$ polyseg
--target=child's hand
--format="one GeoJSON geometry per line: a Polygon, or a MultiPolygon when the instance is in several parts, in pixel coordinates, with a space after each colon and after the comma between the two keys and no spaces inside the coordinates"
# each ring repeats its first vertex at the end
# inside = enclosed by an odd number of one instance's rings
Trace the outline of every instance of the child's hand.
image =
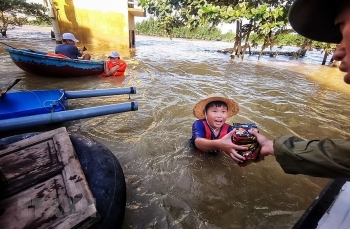
{"type": "Polygon", "coordinates": [[[236,131],[235,129],[233,130],[220,139],[221,150],[223,151],[231,157],[234,161],[239,162],[243,162],[245,159],[245,157],[237,153],[237,150],[247,150],[248,148],[246,147],[237,145],[232,142],[232,137],[236,131]]]}

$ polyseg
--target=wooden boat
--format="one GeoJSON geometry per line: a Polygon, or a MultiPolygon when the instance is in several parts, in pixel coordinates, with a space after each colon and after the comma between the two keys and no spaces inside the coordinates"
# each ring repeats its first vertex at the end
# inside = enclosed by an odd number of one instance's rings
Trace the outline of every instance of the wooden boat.
{"type": "Polygon", "coordinates": [[[47,132],[22,134],[0,139],[0,228],[102,228],[106,229],[113,228],[121,228],[124,217],[126,201],[126,186],[123,171],[116,157],[104,146],[93,139],[76,133],[68,134],[64,127],[47,132]]]}
{"type": "Polygon", "coordinates": [[[130,111],[134,111],[138,110],[138,102],[130,102],[87,108],[71,110],[68,109],[68,100],[72,99],[125,94],[136,94],[136,87],[131,87],[129,88],[115,88],[94,90],[72,91],[65,91],[64,89],[46,90],[23,91],[15,92],[7,92],[2,96],[0,96],[0,132],[5,131],[55,123],[57,123],[79,119],[111,114],[130,111]]]}
{"type": "Polygon", "coordinates": [[[349,228],[350,222],[350,182],[345,180],[340,179],[330,180],[329,184],[322,190],[322,191],[319,195],[304,213],[298,221],[293,227],[293,229],[332,229],[349,228]]]}
{"type": "Polygon", "coordinates": [[[25,71],[36,75],[40,75],[50,77],[79,77],[97,75],[103,73],[103,61],[86,60],[78,59],[73,59],[56,57],[47,55],[48,53],[26,49],[22,49],[7,47],[5,51],[8,51],[11,58],[16,65],[20,68],[25,71]]]}

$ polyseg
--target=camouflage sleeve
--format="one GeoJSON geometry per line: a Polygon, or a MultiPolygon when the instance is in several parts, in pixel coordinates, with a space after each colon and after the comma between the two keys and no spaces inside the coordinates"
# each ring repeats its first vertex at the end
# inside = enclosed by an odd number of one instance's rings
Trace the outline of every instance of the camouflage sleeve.
{"type": "Polygon", "coordinates": [[[312,140],[308,141],[295,136],[282,136],[274,140],[274,150],[276,159],[286,173],[293,174],[301,174],[319,177],[330,178],[341,178],[350,179],[350,139],[332,139],[312,140]]]}

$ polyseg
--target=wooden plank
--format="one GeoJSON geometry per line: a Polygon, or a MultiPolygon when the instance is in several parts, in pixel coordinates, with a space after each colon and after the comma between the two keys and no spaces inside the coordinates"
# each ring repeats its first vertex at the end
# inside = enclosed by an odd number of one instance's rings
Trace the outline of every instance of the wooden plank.
{"type": "Polygon", "coordinates": [[[40,135],[36,141],[35,135],[31,140],[32,143],[28,144],[28,141],[22,141],[12,144],[1,151],[0,160],[0,168],[6,179],[9,187],[4,191],[0,193],[0,200],[27,188],[28,187],[35,184],[56,174],[62,170],[64,166],[62,163],[59,163],[57,154],[51,134],[63,132],[63,129],[48,133],[50,135],[43,139],[40,135]]]}
{"type": "Polygon", "coordinates": [[[10,180],[29,172],[36,168],[42,167],[48,164],[58,163],[56,148],[55,150],[54,144],[52,139],[48,139],[45,141],[38,142],[35,144],[33,144],[25,148],[21,148],[20,150],[10,151],[12,153],[3,154],[0,158],[1,158],[0,163],[0,167],[6,178],[10,180]]]}
{"type": "Polygon", "coordinates": [[[37,144],[41,142],[47,141],[48,139],[52,139],[52,136],[59,133],[66,132],[66,128],[64,127],[63,127],[50,131],[37,135],[34,136],[30,138],[25,139],[9,145],[0,151],[0,156],[2,156],[6,154],[12,153],[15,151],[17,151],[25,148],[31,145],[33,145],[37,144]]]}
{"type": "Polygon", "coordinates": [[[96,209],[95,204],[92,204],[87,207],[83,213],[84,218],[88,219],[84,221],[81,221],[82,215],[81,213],[73,213],[69,215],[65,218],[61,220],[54,223],[54,224],[50,226],[57,229],[62,229],[73,228],[71,227],[77,228],[77,227],[81,229],[85,228],[89,228],[91,226],[100,219],[98,215],[96,213],[96,209]],[[80,222],[80,223],[73,225],[69,222],[80,222]]]}
{"type": "MultiPolygon", "coordinates": [[[[67,188],[67,195],[71,197],[76,202],[74,206],[77,212],[84,212],[94,198],[90,190],[82,169],[78,160],[72,144],[68,135],[64,133],[59,133],[54,136],[54,140],[57,150],[59,158],[65,166],[64,170],[62,172],[67,188]]],[[[70,228],[78,224],[76,223],[83,220],[87,217],[91,217],[84,214],[81,214],[73,218],[67,218],[64,223],[66,226],[66,228],[70,228]],[[75,218],[79,216],[79,219],[75,218]]]]}
{"type": "Polygon", "coordinates": [[[62,172],[62,170],[64,167],[63,163],[56,163],[51,166],[43,168],[39,168],[32,171],[20,177],[14,181],[12,181],[7,185],[10,187],[8,187],[0,193],[0,200],[4,199],[30,187],[57,174],[62,172]]]}
{"type": "Polygon", "coordinates": [[[68,198],[65,194],[64,183],[62,175],[57,175],[46,181],[41,183],[40,183],[22,192],[0,201],[0,210],[2,214],[0,218],[0,228],[7,228],[11,229],[18,228],[44,228],[57,218],[70,212],[69,207],[71,206],[67,206],[66,201],[58,201],[59,196],[61,199],[68,198]]]}
{"type": "MultiPolygon", "coordinates": [[[[0,218],[0,228],[43,228],[52,227],[50,228],[60,227],[60,224],[67,218],[73,219],[78,223],[82,222],[78,216],[82,213],[80,212],[76,212],[74,206],[71,201],[70,197],[66,195],[64,180],[62,175],[57,175],[48,180],[30,188],[7,199],[0,201],[0,210],[2,214],[0,218]]],[[[91,216],[96,213],[95,205],[93,204],[87,208],[87,213],[91,216]]]]}
{"type": "Polygon", "coordinates": [[[65,128],[60,128],[9,145],[0,151],[0,167],[9,183],[7,188],[1,194],[3,198],[0,201],[0,228],[61,228],[86,227],[99,220],[95,204],[94,198],[91,192],[67,132],[65,128]]]}

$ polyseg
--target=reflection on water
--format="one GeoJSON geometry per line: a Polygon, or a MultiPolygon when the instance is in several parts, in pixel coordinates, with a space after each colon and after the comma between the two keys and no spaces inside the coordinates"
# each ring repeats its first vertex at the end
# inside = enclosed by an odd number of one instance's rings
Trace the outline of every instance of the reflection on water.
{"type": "MultiPolygon", "coordinates": [[[[76,131],[92,137],[103,143],[114,152],[123,167],[127,184],[127,205],[124,228],[291,228],[301,215],[327,183],[327,179],[285,174],[273,157],[269,157],[263,162],[240,168],[224,155],[208,155],[197,152],[190,147],[188,141],[191,134],[191,125],[195,119],[192,114],[192,107],[203,96],[210,93],[221,92],[235,99],[240,105],[240,113],[227,122],[253,122],[257,124],[261,132],[272,138],[284,134],[293,134],[309,139],[330,136],[336,138],[349,137],[349,129],[348,118],[350,114],[349,86],[342,82],[343,74],[335,68],[320,65],[323,55],[315,52],[300,60],[294,60],[279,55],[275,58],[263,57],[258,61],[256,56],[246,56],[245,60],[231,60],[229,56],[216,51],[233,45],[223,42],[195,41],[137,36],[136,48],[132,50],[117,50],[128,63],[127,75],[123,78],[99,78],[95,76],[66,79],[41,77],[28,74],[17,68],[12,62],[3,46],[0,46],[0,60],[3,66],[0,70],[0,84],[14,77],[24,78],[13,90],[26,90],[64,88],[68,90],[77,90],[137,86],[137,95],[131,95],[131,99],[140,103],[138,111],[74,121],[62,124],[70,131],[76,131]]],[[[42,32],[30,31],[26,28],[8,31],[9,39],[0,40],[16,47],[22,47],[47,51],[53,51],[56,43],[50,40],[50,34],[44,28],[42,32]]],[[[80,99],[69,101],[70,109],[74,109],[129,101],[129,96],[120,96],[80,99]]],[[[105,49],[103,45],[95,47],[84,44],[94,59],[104,59],[111,50],[105,49]]]]}

